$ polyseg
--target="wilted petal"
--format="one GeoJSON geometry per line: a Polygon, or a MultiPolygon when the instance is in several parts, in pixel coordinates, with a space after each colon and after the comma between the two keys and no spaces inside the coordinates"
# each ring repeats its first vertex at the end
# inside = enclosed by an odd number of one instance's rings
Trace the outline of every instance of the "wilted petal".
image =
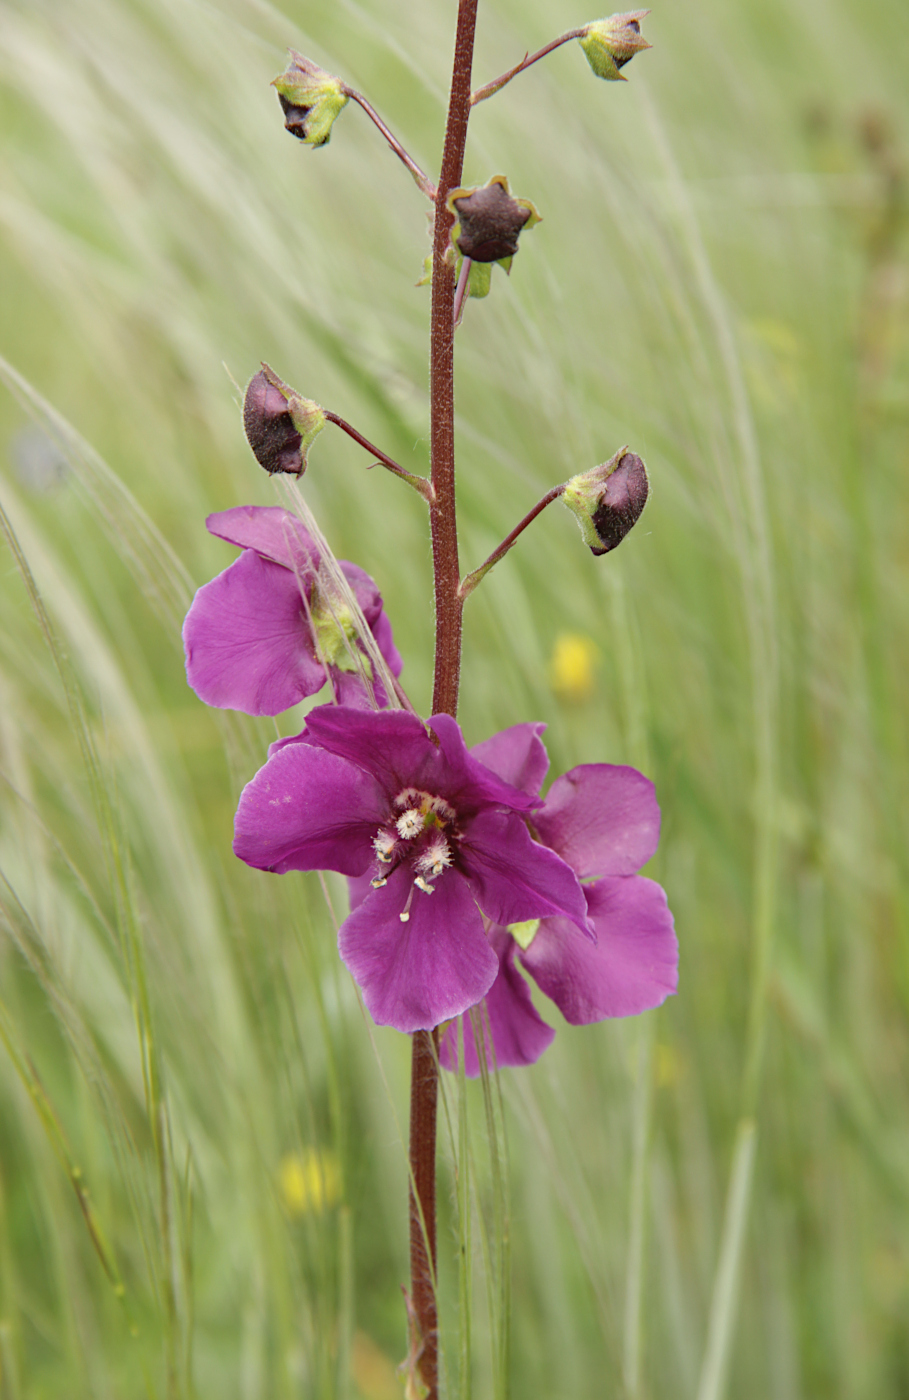
{"type": "Polygon", "coordinates": [[[576,922],[581,929],[589,929],[585,894],[572,869],[554,852],[532,841],[522,820],[509,813],[486,811],[475,817],[460,844],[461,862],[479,905],[490,920],[503,926],[549,915],[563,915],[576,922]]]}
{"type": "Polygon", "coordinates": [[[634,768],[603,764],[579,765],[555,780],[542,807],[532,818],[541,840],[554,849],[567,861],[582,879],[604,875],[628,875],[636,873],[655,853],[660,829],[660,815],[653,784],[634,768]]]}
{"type": "Polygon", "coordinates": [[[535,797],[539,792],[549,766],[549,759],[541,737],[546,728],[545,724],[528,722],[515,725],[472,747],[470,754],[508,783],[535,797]]]}
{"type": "Polygon", "coordinates": [[[242,792],[235,820],[234,853],[253,867],[281,873],[291,870],[333,870],[348,875],[361,875],[374,862],[373,837],[387,810],[384,793],[369,774],[331,753],[305,743],[290,743],[276,751],[242,792]]]}
{"type": "Polygon", "coordinates": [[[243,549],[253,549],[262,556],[287,568],[300,570],[305,573],[313,573],[319,569],[320,557],[314,541],[299,519],[290,512],[280,507],[261,507],[246,505],[210,515],[206,518],[206,526],[210,533],[243,549]]]}
{"type": "Polygon", "coordinates": [[[456,1072],[458,1065],[459,1025],[463,1026],[465,1074],[476,1078],[480,1072],[476,1033],[483,1034],[488,1068],[514,1067],[534,1063],[551,1044],[555,1033],[540,1017],[533,1004],[528,986],[515,965],[515,943],[505,929],[490,929],[490,939],[499,955],[499,972],[483,1003],[455,1020],[446,1029],[439,1046],[440,1063],[448,1069],[456,1072]]]}
{"type": "Polygon", "coordinates": [[[676,990],[678,951],[672,918],[661,886],[643,876],[605,878],[587,889],[589,911],[599,937],[595,947],[566,919],[549,919],[542,921],[528,949],[520,951],[519,959],[571,1024],[586,1024],[607,1018],[632,1015],[657,1006],[676,990]]]}
{"type": "Polygon", "coordinates": [[[374,1020],[405,1032],[432,1028],[477,1003],[490,988],[498,970],[498,960],[486,938],[483,922],[465,881],[452,870],[435,882],[431,896],[415,888],[409,868],[402,865],[389,877],[387,885],[370,893],[342,925],[339,936],[339,953],[364,993],[364,1000],[374,1020]],[[409,900],[409,919],[402,923],[400,916],[409,900]]]}
{"type": "Polygon", "coordinates": [[[309,627],[303,612],[298,582],[294,574],[247,549],[227,570],[198,590],[183,627],[188,683],[208,705],[236,709],[252,715],[275,715],[318,691],[325,682],[325,672],[313,655],[309,627]]]}

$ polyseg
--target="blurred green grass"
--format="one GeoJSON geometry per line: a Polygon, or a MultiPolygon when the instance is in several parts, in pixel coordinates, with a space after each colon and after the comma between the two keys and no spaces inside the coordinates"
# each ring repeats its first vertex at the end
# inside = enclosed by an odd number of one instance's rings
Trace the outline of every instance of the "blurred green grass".
{"type": "MultiPolygon", "coordinates": [[[[583,761],[637,762],[655,779],[665,820],[657,868],[678,922],[680,995],[651,1017],[560,1033],[540,1065],[489,1088],[489,1109],[507,1121],[509,1195],[497,1187],[482,1087],[449,1080],[442,1142],[440,1264],[449,1395],[526,1397],[902,1397],[909,1394],[906,769],[909,396],[909,119],[904,92],[909,13],[897,0],[696,2],[655,10],[627,86],[599,84],[570,45],[475,111],[464,177],[475,183],[500,170],[545,216],[487,302],[469,305],[458,343],[459,489],[463,567],[475,567],[546,487],[629,443],[648,461],[654,493],[642,522],[616,555],[592,561],[565,513],[548,512],[473,598],[467,611],[461,720],[470,741],[522,719],[546,719],[554,773],[583,761]],[[565,633],[596,643],[593,691],[573,701],[554,687],[549,659],[565,633]],[[506,1358],[495,1225],[508,1205],[512,1277],[511,1344],[506,1358]],[[474,1260],[471,1375],[460,1363],[459,1248],[474,1260]]],[[[429,244],[422,199],[357,110],[344,112],[328,149],[310,153],[284,135],[270,82],[290,43],[361,88],[427,169],[438,164],[454,6],[204,4],[139,0],[2,1],[0,239],[2,503],[18,545],[4,554],[0,627],[0,960],[0,1395],[8,1397],[289,1396],[383,1400],[404,1349],[406,1039],[369,1026],[335,951],[331,916],[344,917],[342,881],[261,877],[230,855],[232,809],[276,726],[204,710],[184,685],[178,623],[192,591],[230,558],[203,526],[207,512],[275,498],[242,440],[236,391],[263,359],[416,471],[427,467],[427,291],[413,289],[429,244]],[[304,1211],[282,1194],[282,1163],[328,1161],[338,1190],[304,1211]]],[[[336,433],[316,444],[303,490],[337,554],[367,567],[383,589],[417,707],[429,705],[432,642],[429,545],[421,505],[336,433]]],[[[474,74],[481,83],[585,17],[559,0],[499,0],[482,7],[474,74]]]]}

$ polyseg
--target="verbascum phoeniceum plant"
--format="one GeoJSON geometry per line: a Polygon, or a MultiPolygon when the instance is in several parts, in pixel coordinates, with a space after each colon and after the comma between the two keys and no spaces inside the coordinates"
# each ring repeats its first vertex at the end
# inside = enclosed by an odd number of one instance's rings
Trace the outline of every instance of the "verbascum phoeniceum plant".
{"type": "Polygon", "coordinates": [[[420,493],[428,510],[434,577],[435,635],[434,683],[429,718],[422,718],[401,684],[402,663],[377,585],[357,564],[336,561],[306,508],[240,506],[208,517],[209,531],[243,551],[230,567],[199,590],[184,622],[188,682],[206,704],[273,716],[324,690],[326,701],[309,711],[301,734],[277,741],[243,791],[236,814],[234,852],[249,865],[266,872],[335,871],[349,878],[350,912],[339,929],[339,951],[375,1021],[411,1036],[409,1395],[438,1397],[439,1361],[436,1285],[436,1116],[440,1067],[470,1074],[536,1062],[555,1035],[536,1009],[524,971],[575,1025],[640,1013],[659,1004],[676,989],[677,943],[663,888],[638,873],[657,849],[660,815],[652,782],[631,767],[583,763],[545,787],[548,764],[540,723],[521,721],[469,749],[456,720],[461,669],[461,626],[464,602],[546,506],[559,499],[574,513],[593,556],[613,551],[638,520],[650,491],[643,460],[627,448],[549,490],[477,569],[461,575],[455,499],[454,342],[469,299],[488,295],[495,262],[509,272],[523,235],[541,219],[531,200],[514,196],[503,174],[474,189],[460,183],[471,109],[563,43],[578,40],[595,75],[624,81],[623,67],[648,44],[639,27],[647,11],[626,12],[572,29],[477,91],[470,87],[477,0],[459,0],[447,125],[438,181],[426,176],[363,95],[297,52],[275,84],[288,132],[309,146],[325,146],[344,107],[352,100],[366,112],[432,206],[432,248],[423,280],[431,284],[430,387],[431,476],[407,472],[338,415],[301,395],[264,364],[245,391],[244,427],[255,458],[268,473],[302,477],[314,439],[330,423],[342,429],[379,463],[420,493]]]}

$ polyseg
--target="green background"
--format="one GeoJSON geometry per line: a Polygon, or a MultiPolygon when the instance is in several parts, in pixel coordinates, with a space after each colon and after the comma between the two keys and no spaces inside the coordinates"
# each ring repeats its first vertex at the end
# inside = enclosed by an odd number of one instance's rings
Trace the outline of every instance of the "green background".
{"type": "MultiPolygon", "coordinates": [[[[909,1157],[906,730],[909,573],[909,118],[905,96],[909,11],[902,0],[665,0],[643,24],[654,47],[607,85],[570,43],[473,113],[465,181],[501,174],[544,215],[486,301],[469,303],[457,344],[459,500],[463,567],[475,568],[546,488],[630,445],[648,462],[652,501],[620,552],[593,560],[566,511],[548,510],[467,604],[461,721],[470,743],[519,720],[545,719],[553,773],[589,761],[634,762],[656,781],[664,834],[650,872],[666,886],[680,939],[680,994],[649,1016],[559,1033],[540,1063],[485,1087],[446,1078],[440,1147],[442,1337],[448,1396],[554,1400],[909,1397],[909,1157]],[[550,658],[562,635],[586,637],[595,662],[590,692],[573,696],[555,683],[550,658]]],[[[308,1397],[372,1400],[403,1394],[393,1366],[405,1355],[407,1038],[372,1027],[333,946],[346,895],[337,876],[264,877],[231,856],[231,814],[276,725],[206,709],[185,686],[179,626],[193,590],[234,557],[203,529],[206,513],[276,496],[243,442],[238,391],[263,360],[416,472],[428,469],[428,290],[414,288],[430,245],[425,200],[356,106],[344,110],[326,149],[306,150],[285,134],[270,83],[292,44],[363,91],[426,170],[438,165],[455,17],[451,0],[263,4],[253,0],[1,0],[0,7],[0,494],[10,534],[0,571],[0,1390],[6,1397],[308,1397]],[[295,1204],[286,1187],[287,1161],[324,1163],[324,1191],[295,1204]]],[[[429,707],[432,658],[431,562],[423,503],[332,428],[314,446],[302,490],[337,555],[366,567],[383,590],[416,708],[429,707]]],[[[491,0],[481,5],[474,75],[482,84],[587,15],[558,0],[491,0]]]]}

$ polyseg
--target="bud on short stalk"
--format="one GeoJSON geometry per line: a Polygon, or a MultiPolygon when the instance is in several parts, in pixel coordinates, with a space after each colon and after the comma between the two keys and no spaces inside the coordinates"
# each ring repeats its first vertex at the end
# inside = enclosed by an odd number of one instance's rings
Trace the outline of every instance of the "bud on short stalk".
{"type": "Polygon", "coordinates": [[[500,262],[508,271],[514,254],[518,251],[518,238],[523,229],[532,227],[540,221],[540,216],[531,201],[513,197],[510,193],[507,177],[497,174],[484,186],[452,190],[447,202],[457,221],[451,231],[452,243],[461,255],[477,263],[500,262]]]}
{"type": "Polygon", "coordinates": [[[640,21],[648,14],[649,10],[631,12],[622,12],[585,26],[585,31],[579,41],[593,71],[597,76],[610,81],[625,80],[620,70],[640,51],[652,47],[640,34],[640,21]]]}
{"type": "Polygon", "coordinates": [[[349,99],[340,80],[293,50],[289,50],[291,61],[285,73],[273,80],[284,113],[286,129],[301,141],[315,147],[325,145],[329,140],[333,123],[349,99]]]}
{"type": "Polygon", "coordinates": [[[640,517],[649,495],[649,482],[644,464],[640,457],[623,447],[609,461],[571,479],[566,484],[561,499],[576,516],[585,542],[595,556],[605,554],[618,546],[640,517]]]}
{"type": "Polygon", "coordinates": [[[249,444],[258,462],[269,474],[284,473],[302,476],[306,468],[308,449],[326,422],[320,405],[303,397],[279,378],[269,366],[263,363],[261,371],[251,380],[246,392],[243,411],[244,427],[249,444]]]}

